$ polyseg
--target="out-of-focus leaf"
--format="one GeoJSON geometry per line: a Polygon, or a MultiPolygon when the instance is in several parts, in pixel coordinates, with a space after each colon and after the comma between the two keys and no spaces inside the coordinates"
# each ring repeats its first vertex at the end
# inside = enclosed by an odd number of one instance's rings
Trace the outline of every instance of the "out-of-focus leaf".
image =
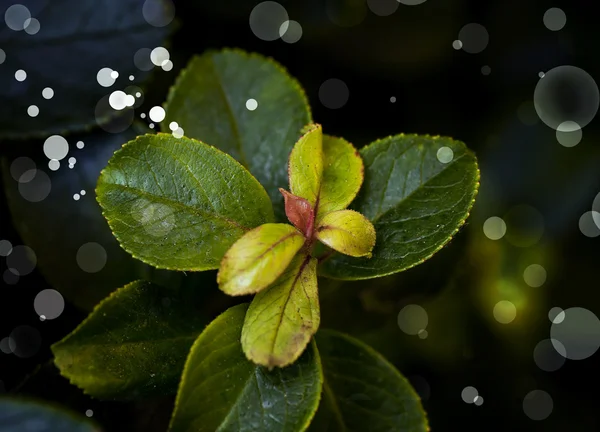
{"type": "MultiPolygon", "coordinates": [[[[4,24],[0,28],[0,45],[7,56],[0,70],[0,135],[4,138],[48,135],[66,130],[81,130],[100,122],[108,121],[111,115],[120,113],[112,109],[96,113],[97,103],[104,97],[116,90],[122,90],[133,83],[127,79],[132,74],[135,78],[134,84],[140,84],[149,73],[135,67],[133,59],[138,49],[160,47],[168,32],[167,28],[157,28],[147,23],[142,12],[143,0],[98,1],[90,0],[37,0],[23,2],[30,12],[32,17],[39,21],[39,31],[34,34],[23,31],[14,31],[4,24]],[[117,82],[109,88],[101,86],[97,80],[97,74],[104,67],[112,68],[120,74],[117,82]],[[28,75],[22,83],[14,78],[16,70],[23,70],[28,75]],[[37,105],[40,113],[32,118],[27,112],[29,105],[37,105]],[[54,93],[51,99],[47,100],[42,97],[42,89],[50,87],[54,93]]],[[[0,10],[1,17],[11,2],[4,2],[0,10]]]]}
{"type": "Polygon", "coordinates": [[[89,316],[70,335],[52,346],[56,364],[66,378],[92,396],[103,399],[129,400],[152,395],[169,395],[175,393],[188,351],[202,330],[205,323],[199,311],[199,305],[183,291],[164,288],[148,282],[136,281],[118,290],[99,304],[89,316]]]}
{"type": "MultiPolygon", "coordinates": [[[[37,257],[37,267],[50,284],[78,307],[89,310],[113,290],[135,279],[150,277],[150,273],[160,273],[128,255],[119,245],[102,215],[101,209],[94,197],[94,190],[98,176],[115,150],[121,147],[122,143],[134,138],[137,133],[143,133],[143,129],[136,127],[120,134],[112,134],[100,131],[84,135],[78,134],[69,139],[70,151],[58,170],[53,172],[47,168],[48,159],[41,152],[43,142],[37,141],[25,151],[19,151],[18,156],[6,156],[2,158],[2,178],[13,223],[25,244],[32,248],[37,257]],[[19,184],[18,179],[29,180],[29,175],[22,171],[26,165],[21,166],[22,157],[28,157],[40,171],[48,174],[51,186],[50,194],[44,199],[36,202],[28,201],[20,192],[20,187],[32,187],[31,183],[19,184]],[[105,265],[94,272],[86,272],[78,265],[77,256],[79,250],[85,243],[95,243],[103,248],[97,248],[97,253],[88,256],[88,260],[99,263],[105,260],[105,265]],[[68,168],[66,160],[73,156],[77,161],[72,169],[68,168]],[[86,147],[78,150],[75,144],[81,140],[86,147]],[[74,194],[80,195],[80,200],[74,200],[74,194]],[[14,179],[11,172],[18,175],[14,179]]],[[[163,271],[160,277],[164,280],[175,276],[163,271]]]]}
{"type": "Polygon", "coordinates": [[[97,432],[101,430],[90,421],[84,417],[76,415],[67,410],[61,409],[35,401],[23,399],[0,397],[0,431],[5,432],[97,432]]]}
{"type": "Polygon", "coordinates": [[[306,132],[295,145],[289,157],[289,183],[291,193],[299,197],[306,199],[310,204],[314,208],[317,203],[322,183],[323,169],[323,149],[322,144],[323,140],[322,129],[320,125],[315,125],[306,132]]]}

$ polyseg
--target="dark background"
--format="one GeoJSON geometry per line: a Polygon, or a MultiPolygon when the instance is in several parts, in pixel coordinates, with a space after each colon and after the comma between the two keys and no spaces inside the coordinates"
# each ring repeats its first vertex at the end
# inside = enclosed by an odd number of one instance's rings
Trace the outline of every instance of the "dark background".
{"type": "MultiPolygon", "coordinates": [[[[143,84],[145,102],[136,115],[164,101],[168,89],[191,55],[225,47],[236,47],[270,56],[285,66],[306,90],[315,118],[329,134],[343,136],[359,147],[379,138],[403,132],[449,135],[464,142],[478,154],[482,176],[481,193],[470,220],[448,247],[422,266],[389,278],[322,287],[322,325],[344,330],[370,343],[409,377],[421,395],[433,430],[600,431],[598,354],[581,361],[568,360],[557,372],[546,372],[537,367],[532,354],[538,341],[549,338],[549,308],[578,306],[600,314],[598,264],[600,239],[583,236],[577,223],[600,190],[600,151],[597,119],[584,128],[582,142],[569,149],[558,144],[554,131],[538,120],[531,105],[539,73],[564,64],[582,68],[595,78],[600,77],[598,17],[592,0],[572,0],[568,2],[431,0],[417,6],[402,5],[390,16],[379,16],[366,9],[364,21],[344,29],[328,19],[325,0],[279,1],[304,28],[299,43],[264,42],[253,35],[247,20],[258,0],[199,1],[175,1],[177,16],[166,44],[175,68],[168,73],[157,68],[143,84]],[[490,216],[502,216],[521,203],[535,207],[543,217],[544,235],[530,247],[516,247],[505,239],[494,242],[483,237],[482,224],[490,216]],[[397,315],[405,304],[419,304],[429,312],[428,339],[404,334],[397,325],[397,315]],[[481,53],[471,54],[451,47],[463,25],[476,21],[487,29],[491,41],[481,53]],[[497,287],[506,280],[512,281],[511,298],[520,298],[516,320],[504,326],[495,321],[491,311],[502,293],[497,287]],[[552,414],[544,421],[532,421],[523,411],[523,397],[534,389],[546,390],[554,402],[552,414]],[[329,78],[343,79],[349,89],[349,100],[341,109],[327,109],[319,100],[319,86],[329,78]],[[533,290],[522,282],[522,262],[543,262],[548,274],[547,283],[533,290]],[[566,27],[556,33],[545,28],[542,17],[549,7],[560,7],[567,15],[566,27]],[[460,396],[465,386],[475,386],[485,402],[480,406],[465,403],[460,396]],[[485,64],[492,69],[488,76],[481,72],[485,64]]],[[[80,275],[73,261],[74,247],[105,235],[104,219],[94,214],[93,179],[121,140],[98,129],[69,135],[69,143],[80,138],[91,144],[78,154],[77,178],[65,166],[51,176],[54,190],[40,205],[19,205],[7,170],[13,158],[26,155],[45,164],[39,138],[0,140],[4,186],[0,193],[0,239],[33,247],[39,267],[13,284],[0,281],[0,340],[21,324],[38,329],[42,344],[29,358],[0,353],[0,390],[36,396],[60,403],[82,413],[88,408],[107,430],[165,430],[173,399],[127,404],[92,400],[63,380],[51,366],[49,346],[74,329],[94,303],[133,277],[134,270],[114,270],[126,265],[117,247],[107,248],[112,274],[80,275]],[[41,322],[32,306],[38,291],[69,285],[65,312],[56,320],[41,322]],[[73,202],[74,182],[86,183],[87,201],[73,202]]],[[[204,275],[172,276],[180,283],[198,285],[203,291],[203,312],[208,322],[233,302],[218,291],[212,273],[204,275]]],[[[25,123],[27,116],[18,97],[6,91],[14,71],[0,76],[1,125],[25,123]]],[[[62,0],[51,5],[65,21],[82,19],[62,0]]],[[[527,235],[528,221],[517,220],[507,229],[527,235]]],[[[95,8],[118,8],[119,0],[96,2],[95,8]]],[[[9,57],[11,40],[0,35],[0,45],[9,57]]],[[[344,7],[361,9],[363,3],[357,0],[344,7]]],[[[1,14],[12,2],[0,0],[1,14]]],[[[0,256],[0,274],[8,268],[0,256]]]]}

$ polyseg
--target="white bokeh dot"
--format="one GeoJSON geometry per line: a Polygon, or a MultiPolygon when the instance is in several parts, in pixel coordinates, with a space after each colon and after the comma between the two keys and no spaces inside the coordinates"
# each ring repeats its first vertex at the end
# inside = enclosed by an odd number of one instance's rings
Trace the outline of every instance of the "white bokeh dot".
{"type": "Polygon", "coordinates": [[[564,11],[559,8],[554,7],[549,9],[544,13],[543,18],[543,22],[546,27],[547,28],[552,31],[558,31],[562,29],[566,24],[567,19],[564,11]]]}
{"type": "Polygon", "coordinates": [[[164,119],[166,115],[165,111],[162,107],[158,106],[155,106],[150,109],[149,114],[150,119],[154,122],[160,123],[164,119]]]}
{"type": "Polygon", "coordinates": [[[523,277],[526,284],[532,287],[538,287],[542,286],[545,282],[547,277],[546,271],[544,267],[538,264],[531,264],[524,270],[523,277]]]}
{"type": "Polygon", "coordinates": [[[425,330],[428,324],[428,315],[425,309],[419,305],[411,304],[404,307],[398,314],[397,321],[400,328],[404,333],[411,335],[418,335],[420,331],[425,330]]]}
{"type": "Polygon", "coordinates": [[[112,86],[115,82],[115,80],[112,76],[112,74],[113,70],[111,68],[105,67],[101,69],[97,73],[96,77],[98,84],[99,84],[103,87],[108,87],[112,86]]]}
{"type": "Polygon", "coordinates": [[[15,72],[15,79],[20,82],[24,81],[27,77],[27,73],[24,70],[20,69],[15,72]]]}
{"type": "Polygon", "coordinates": [[[251,98],[246,101],[246,107],[249,111],[253,111],[257,109],[258,105],[258,102],[254,99],[251,98]]]}
{"type": "Polygon", "coordinates": [[[445,146],[440,148],[439,148],[436,155],[439,162],[446,164],[452,161],[454,156],[453,150],[449,147],[445,146]]]}
{"type": "Polygon", "coordinates": [[[59,292],[53,289],[46,289],[39,292],[34,299],[34,309],[39,316],[44,316],[44,319],[52,320],[60,316],[64,310],[65,304],[63,297],[59,292]]]}
{"type": "Polygon", "coordinates": [[[42,94],[43,98],[48,100],[52,98],[54,96],[54,92],[52,88],[48,87],[47,87],[42,90],[42,94]]]}
{"type": "Polygon", "coordinates": [[[39,108],[35,105],[30,105],[27,110],[27,114],[31,117],[36,117],[39,113],[39,108]]]}
{"type": "Polygon", "coordinates": [[[45,140],[43,147],[44,154],[50,159],[62,160],[68,154],[69,146],[67,140],[63,137],[59,135],[52,135],[45,140]]]}
{"type": "Polygon", "coordinates": [[[517,312],[516,306],[511,302],[507,300],[501,300],[495,304],[493,310],[493,314],[496,321],[502,324],[508,324],[512,322],[516,318],[517,312]]]}
{"type": "Polygon", "coordinates": [[[483,225],[483,231],[486,237],[492,240],[498,240],[502,238],[506,233],[507,229],[506,224],[502,218],[496,216],[492,216],[485,221],[483,225]]]}

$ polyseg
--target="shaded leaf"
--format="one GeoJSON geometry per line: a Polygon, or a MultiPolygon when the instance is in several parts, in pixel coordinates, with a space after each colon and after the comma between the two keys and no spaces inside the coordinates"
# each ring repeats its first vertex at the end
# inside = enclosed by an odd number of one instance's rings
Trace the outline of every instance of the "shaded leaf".
{"type": "Polygon", "coordinates": [[[302,354],[319,325],[320,319],[316,269],[317,260],[308,256],[300,254],[292,262],[288,268],[275,283],[255,296],[247,312],[242,332],[242,347],[247,357],[254,362],[271,368],[275,366],[282,367],[292,363],[302,354]]]}
{"type": "Polygon", "coordinates": [[[121,248],[107,225],[93,193],[99,175],[114,152],[126,141],[143,132],[142,128],[133,128],[120,134],[97,131],[92,134],[71,136],[68,141],[71,147],[71,154],[77,161],[72,170],[63,163],[58,171],[47,170],[48,159],[42,152],[43,141],[36,141],[26,148],[20,147],[17,157],[6,156],[2,158],[2,179],[13,223],[24,243],[35,251],[37,258],[37,267],[47,281],[65,297],[79,307],[89,311],[100,301],[116,288],[136,279],[147,276],[148,266],[134,259],[121,248]],[[34,162],[36,169],[48,174],[51,184],[50,194],[44,199],[36,202],[28,201],[20,192],[21,185],[18,181],[25,168],[18,169],[24,156],[34,162]],[[90,273],[82,269],[77,263],[77,253],[82,246],[88,242],[98,243],[110,258],[106,260],[105,265],[96,272],[90,273]],[[75,150],[75,142],[80,140],[85,143],[84,149],[75,150]],[[75,201],[73,195],[85,191],[86,195],[75,201]]]}
{"type": "Polygon", "coordinates": [[[127,400],[153,395],[169,395],[175,393],[187,354],[194,341],[203,328],[205,322],[194,299],[182,292],[165,288],[143,281],[136,281],[116,291],[98,305],[90,315],[67,337],[52,346],[56,365],[64,376],[87,393],[97,398],[127,400]]]}
{"type": "Polygon", "coordinates": [[[204,270],[217,268],[227,249],[248,230],[272,220],[272,206],[265,191],[252,175],[230,156],[201,142],[186,138],[176,138],[169,134],[141,136],[123,146],[111,159],[98,180],[97,195],[111,229],[123,248],[137,258],[156,267],[177,270],[204,270]]]}
{"type": "Polygon", "coordinates": [[[349,210],[338,210],[327,214],[320,219],[317,224],[316,235],[317,239],[338,252],[355,257],[371,257],[371,252],[375,244],[376,234],[373,226],[370,221],[361,214],[355,211],[349,210]]]}
{"type": "Polygon", "coordinates": [[[360,189],[364,178],[364,168],[362,158],[354,146],[342,138],[332,137],[324,134],[323,139],[323,177],[320,192],[318,211],[317,218],[332,211],[345,209],[353,200],[356,196],[360,189]]]}
{"type": "Polygon", "coordinates": [[[313,208],[307,200],[294,195],[281,188],[279,189],[284,198],[286,217],[287,215],[289,221],[307,236],[311,235],[314,225],[315,216],[313,208]]]}
{"type": "Polygon", "coordinates": [[[174,120],[182,127],[187,136],[199,139],[229,153],[249,169],[265,188],[275,206],[277,219],[283,222],[285,217],[282,199],[277,189],[287,184],[287,161],[293,146],[300,136],[300,129],[311,121],[311,114],[305,94],[298,82],[289,76],[283,67],[274,61],[256,54],[249,54],[239,50],[225,50],[218,52],[210,52],[192,59],[171,90],[165,105],[166,117],[163,123],[164,129],[174,120]],[[251,112],[246,106],[248,99],[255,99],[259,106],[251,112]]]}
{"type": "Polygon", "coordinates": [[[291,193],[308,201],[313,208],[317,205],[323,174],[323,153],[322,142],[323,140],[322,129],[320,125],[315,125],[305,133],[295,145],[289,157],[289,183],[291,193]]]}
{"type": "Polygon", "coordinates": [[[275,431],[288,432],[305,431],[317,408],[322,386],[322,375],[318,352],[314,344],[292,365],[286,368],[270,371],[247,360],[239,343],[244,318],[248,305],[242,304],[231,308],[214,320],[197,339],[190,352],[181,381],[170,428],[172,432],[208,432],[219,431],[252,432],[275,431]]]}
{"type": "Polygon", "coordinates": [[[293,226],[286,224],[271,224],[262,225],[248,232],[233,245],[224,256],[218,275],[218,281],[220,289],[230,295],[244,295],[258,292],[274,282],[285,270],[305,242],[304,236],[293,226]]]}
{"type": "Polygon", "coordinates": [[[412,135],[399,135],[374,142],[360,151],[365,164],[365,182],[358,196],[351,207],[367,217],[373,223],[377,237],[372,259],[345,257],[338,254],[325,261],[319,272],[325,276],[342,279],[366,279],[390,274],[405,270],[418,264],[429,258],[446,244],[464,223],[473,204],[479,186],[479,172],[475,155],[461,142],[448,138],[412,135]],[[444,157],[451,153],[452,159],[445,164],[438,159],[438,151],[443,148],[444,157]]]}
{"type": "MultiPolygon", "coordinates": [[[[133,60],[137,51],[142,48],[162,46],[169,29],[153,27],[144,20],[141,0],[123,0],[104,4],[100,8],[95,0],[40,0],[25,2],[32,16],[40,22],[40,31],[32,35],[24,31],[14,31],[4,25],[0,27],[0,45],[7,56],[0,69],[0,101],[0,137],[17,137],[49,135],[53,133],[62,133],[66,130],[80,130],[95,125],[97,121],[106,122],[112,115],[123,114],[133,116],[132,110],[127,109],[120,112],[107,109],[96,112],[97,103],[115,90],[122,90],[133,83],[127,79],[129,75],[134,75],[137,86],[147,77],[148,73],[137,68],[133,60]],[[118,68],[119,76],[116,84],[109,88],[101,86],[97,81],[97,73],[104,67],[118,68]],[[42,98],[42,88],[51,87],[55,93],[49,101],[42,98]],[[20,68],[27,73],[27,78],[21,82],[14,79],[14,72],[20,68]],[[27,114],[29,105],[38,105],[40,114],[33,118],[27,114]]],[[[146,62],[150,64],[149,51],[146,62]]],[[[4,6],[0,12],[4,16],[4,6]]]]}
{"type": "Polygon", "coordinates": [[[25,432],[29,431],[42,432],[98,432],[101,430],[87,419],[62,408],[55,408],[54,406],[36,401],[18,398],[12,398],[0,397],[0,429],[4,432],[25,432]]]}
{"type": "Polygon", "coordinates": [[[317,333],[316,338],[320,353],[324,376],[322,401],[309,430],[314,432],[355,431],[384,432],[425,432],[429,430],[426,416],[418,396],[410,384],[389,362],[367,345],[347,335],[330,330],[323,330],[317,333]]]}

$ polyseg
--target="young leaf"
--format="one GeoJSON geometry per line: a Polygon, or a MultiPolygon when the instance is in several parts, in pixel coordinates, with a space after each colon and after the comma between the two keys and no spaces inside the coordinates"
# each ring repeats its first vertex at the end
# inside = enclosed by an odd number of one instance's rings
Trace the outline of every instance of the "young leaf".
{"type": "Polygon", "coordinates": [[[136,281],[116,291],[98,305],[92,313],[67,337],[52,346],[56,365],[64,376],[87,393],[101,399],[129,400],[144,396],[157,395],[169,395],[175,392],[188,351],[205,324],[194,301],[182,293],[142,281],[136,281]]]}
{"type": "Polygon", "coordinates": [[[285,270],[305,242],[304,236],[293,226],[286,224],[271,224],[262,225],[247,233],[241,238],[228,250],[223,259],[218,275],[219,288],[228,295],[244,295],[258,292],[274,282],[285,270]]]}
{"type": "Polygon", "coordinates": [[[299,432],[305,431],[317,408],[322,387],[322,374],[318,352],[314,343],[293,365],[283,369],[270,371],[247,360],[240,345],[240,334],[248,304],[243,304],[231,308],[214,320],[197,339],[189,354],[181,381],[170,428],[170,432],[204,432],[223,431],[240,432],[263,431],[299,432]]]}
{"type": "Polygon", "coordinates": [[[412,135],[400,135],[376,141],[360,151],[365,164],[365,183],[351,207],[367,217],[374,224],[377,239],[371,259],[346,257],[338,254],[323,262],[320,272],[324,276],[349,280],[373,278],[403,271],[426,260],[445,245],[464,223],[473,204],[479,186],[479,172],[475,156],[463,143],[448,138],[412,135]],[[445,156],[452,155],[452,160],[437,157],[440,151],[445,156]]]}
{"type": "Polygon", "coordinates": [[[284,198],[286,215],[289,221],[308,237],[311,234],[314,226],[315,215],[314,210],[310,204],[306,199],[298,197],[281,188],[279,189],[284,198]]]}
{"type": "Polygon", "coordinates": [[[171,90],[165,105],[166,117],[163,123],[164,131],[173,120],[182,127],[186,136],[197,138],[230,154],[247,167],[266,189],[275,206],[278,220],[285,221],[282,202],[278,189],[288,183],[286,166],[290,152],[301,134],[300,129],[311,121],[310,109],[304,92],[296,80],[290,77],[282,66],[272,60],[256,54],[249,54],[239,50],[225,50],[220,52],[210,52],[192,59],[171,90]],[[252,99],[259,105],[251,111],[247,106],[252,99]]]}
{"type": "Polygon", "coordinates": [[[275,366],[282,367],[293,363],[302,353],[319,326],[320,316],[317,287],[316,259],[299,254],[288,268],[273,285],[255,296],[247,312],[242,332],[241,343],[246,356],[255,363],[271,368],[275,366]]]}
{"type": "Polygon", "coordinates": [[[54,406],[27,399],[0,397],[0,430],[3,432],[25,432],[29,431],[36,432],[99,432],[100,430],[96,425],[84,417],[71,412],[62,408],[55,408],[54,406]]]}
{"type": "Polygon", "coordinates": [[[355,257],[371,257],[371,252],[375,244],[376,238],[376,234],[373,226],[370,221],[361,214],[355,211],[349,210],[338,210],[327,214],[320,219],[317,223],[316,235],[317,239],[338,252],[355,257]]]}
{"type": "Polygon", "coordinates": [[[295,145],[289,157],[289,183],[291,193],[299,197],[306,199],[314,209],[318,199],[323,175],[323,153],[322,142],[323,140],[322,129],[320,125],[315,125],[305,133],[295,145]]]}
{"type": "Polygon", "coordinates": [[[342,138],[333,137],[325,135],[323,137],[323,175],[317,217],[324,215],[332,211],[345,209],[353,200],[361,188],[364,176],[364,168],[362,158],[354,146],[342,138]]]}
{"type": "Polygon", "coordinates": [[[98,180],[97,195],[111,229],[123,248],[135,257],[155,267],[178,270],[198,270],[216,269],[228,248],[247,231],[273,219],[272,206],[265,191],[252,175],[230,156],[201,142],[183,137],[176,138],[169,134],[142,135],[125,144],[111,159],[98,180]]]}
{"type": "Polygon", "coordinates": [[[323,393],[321,403],[309,430],[316,432],[342,432],[350,430],[377,432],[428,432],[428,422],[418,396],[410,384],[389,362],[367,345],[349,336],[329,330],[322,330],[317,333],[316,338],[320,353],[324,376],[323,393]]]}

